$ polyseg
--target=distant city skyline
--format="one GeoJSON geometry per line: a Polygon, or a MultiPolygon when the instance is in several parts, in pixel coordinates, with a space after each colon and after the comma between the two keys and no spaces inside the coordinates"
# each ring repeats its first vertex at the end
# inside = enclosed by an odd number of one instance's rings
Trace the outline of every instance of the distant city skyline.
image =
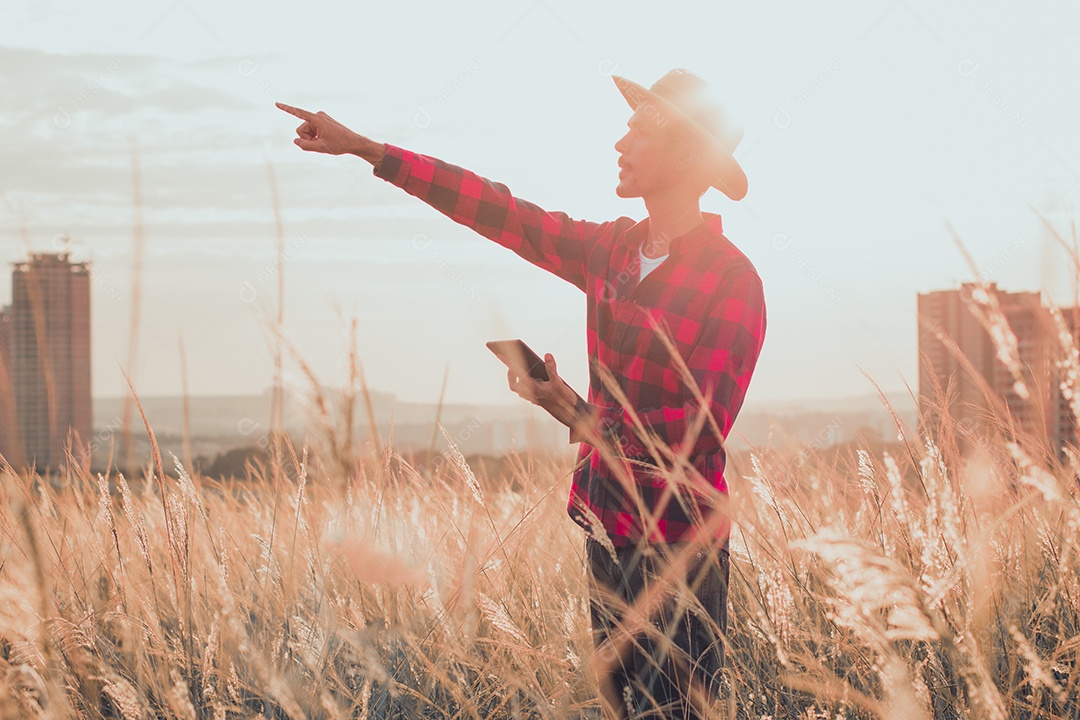
{"type": "MultiPolygon", "coordinates": [[[[563,2],[480,4],[468,15],[449,5],[353,7],[315,1],[302,16],[283,4],[258,9],[196,1],[141,5],[12,0],[0,31],[0,61],[6,68],[0,126],[11,141],[0,146],[0,261],[5,267],[32,252],[69,250],[93,262],[94,396],[124,395],[135,216],[131,147],[140,158],[145,255],[136,390],[148,396],[182,394],[181,337],[192,395],[258,394],[273,383],[272,332],[263,317],[276,313],[275,217],[267,164],[275,169],[285,241],[285,334],[325,384],[340,385],[347,376],[348,326],[356,318],[359,353],[369,385],[411,401],[437,402],[448,363],[447,401],[515,404],[502,367],[483,346],[486,340],[517,337],[557,357],[561,371],[580,393],[586,386],[584,299],[579,292],[374,178],[357,157],[306,157],[290,143],[294,124],[273,107],[275,99],[323,110],[371,137],[466,166],[548,209],[591,220],[645,216],[641,202],[616,199],[616,142],[629,114],[609,76],[616,72],[648,85],[673,66],[689,67],[720,87],[746,128],[737,156],[749,176],[749,193],[740,204],[707,193],[703,208],[723,215],[726,234],[755,264],[764,282],[770,327],[745,406],[871,393],[864,371],[889,391],[918,383],[916,294],[974,279],[946,226],[951,223],[985,277],[1012,291],[1042,288],[1069,305],[1071,268],[1037,213],[1066,234],[1080,190],[1080,95],[1066,91],[1080,33],[1080,9],[1066,2],[978,9],[910,3],[837,3],[824,10],[793,2],[750,6],[632,3],[611,9],[563,2]]],[[[10,296],[10,280],[0,273],[0,297],[10,296]]],[[[306,382],[291,362],[287,381],[306,382]]]]}

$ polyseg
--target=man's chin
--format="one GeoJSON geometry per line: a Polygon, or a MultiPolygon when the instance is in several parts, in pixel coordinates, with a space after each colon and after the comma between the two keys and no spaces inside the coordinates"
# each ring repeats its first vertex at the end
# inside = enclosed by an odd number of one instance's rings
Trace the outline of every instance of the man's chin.
{"type": "Polygon", "coordinates": [[[639,197],[641,194],[631,187],[627,187],[625,184],[620,182],[617,186],[615,190],[617,196],[625,199],[639,197]]]}

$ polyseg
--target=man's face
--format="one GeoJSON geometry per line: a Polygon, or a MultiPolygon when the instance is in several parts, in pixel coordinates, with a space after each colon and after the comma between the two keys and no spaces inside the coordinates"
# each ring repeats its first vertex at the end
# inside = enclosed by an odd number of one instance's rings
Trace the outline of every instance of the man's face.
{"type": "Polygon", "coordinates": [[[657,189],[668,186],[671,180],[673,147],[669,137],[671,120],[659,114],[647,103],[641,103],[628,122],[628,131],[614,146],[619,154],[619,180],[616,190],[617,195],[624,198],[645,197],[657,189]]]}

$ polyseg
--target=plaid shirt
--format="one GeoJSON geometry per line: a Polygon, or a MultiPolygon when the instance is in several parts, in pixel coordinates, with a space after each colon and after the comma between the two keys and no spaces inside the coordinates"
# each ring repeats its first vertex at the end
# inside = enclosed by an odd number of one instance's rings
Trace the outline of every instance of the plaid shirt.
{"type": "MultiPolygon", "coordinates": [[[[598,407],[600,428],[624,456],[611,460],[631,472],[639,498],[656,523],[646,523],[635,499],[600,452],[582,442],[567,507],[572,518],[589,532],[606,532],[614,545],[622,546],[646,537],[652,542],[708,540],[700,531],[715,504],[704,491],[683,485],[676,494],[657,469],[629,415],[603,385],[597,363],[611,371],[641,424],[672,450],[683,450],[709,487],[727,494],[725,446],[706,421],[690,448],[685,447],[701,405],[684,381],[655,328],[664,328],[708,402],[708,407],[725,440],[741,407],[764,340],[766,319],[762,282],[751,262],[722,234],[721,216],[705,213],[706,223],[670,242],[668,258],[640,282],[639,249],[648,236],[648,222],[624,217],[602,223],[574,220],[563,213],[546,211],[512,195],[507,187],[449,163],[387,144],[385,154],[373,170],[375,175],[398,186],[451,218],[581,289],[587,297],[587,344],[590,361],[589,403],[598,407]]],[[[728,540],[730,518],[717,516],[711,535],[728,540]]]]}

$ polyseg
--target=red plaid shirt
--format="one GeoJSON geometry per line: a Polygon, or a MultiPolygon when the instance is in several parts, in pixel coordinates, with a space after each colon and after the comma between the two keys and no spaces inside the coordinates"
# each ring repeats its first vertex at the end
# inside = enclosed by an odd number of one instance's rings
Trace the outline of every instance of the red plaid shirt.
{"type": "MultiPolygon", "coordinates": [[[[767,319],[761,281],[752,263],[722,234],[721,216],[705,213],[706,223],[670,242],[668,258],[640,282],[639,249],[648,236],[648,222],[624,217],[602,223],[574,220],[563,213],[546,211],[511,194],[507,187],[449,163],[387,144],[385,155],[374,169],[375,175],[404,189],[444,214],[581,289],[587,297],[587,344],[590,361],[589,403],[598,406],[600,427],[627,459],[616,460],[633,474],[637,494],[655,523],[645,522],[636,500],[598,451],[582,442],[567,507],[572,518],[588,531],[605,532],[617,546],[647,537],[652,542],[687,541],[699,536],[716,504],[705,491],[682,485],[674,498],[637,433],[629,415],[603,386],[596,362],[611,371],[639,420],[653,435],[672,449],[683,450],[700,405],[684,381],[649,317],[666,330],[702,394],[711,400],[708,407],[725,440],[741,407],[764,340],[767,319]]],[[[725,447],[707,421],[688,452],[689,460],[712,489],[727,494],[725,447]]],[[[728,539],[731,519],[717,515],[712,535],[728,539]]]]}

